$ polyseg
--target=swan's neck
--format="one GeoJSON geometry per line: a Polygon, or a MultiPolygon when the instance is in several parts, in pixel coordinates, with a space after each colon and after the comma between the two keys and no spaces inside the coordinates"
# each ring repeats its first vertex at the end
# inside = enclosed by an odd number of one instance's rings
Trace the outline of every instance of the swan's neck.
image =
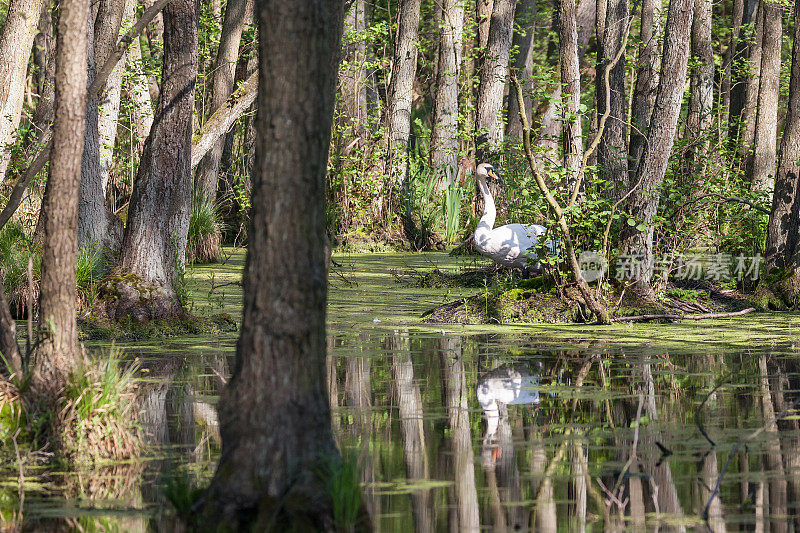
{"type": "Polygon", "coordinates": [[[493,228],[496,218],[496,208],[494,200],[484,177],[478,177],[477,180],[478,186],[483,198],[484,204],[484,212],[479,224],[480,225],[487,224],[489,229],[493,228]]]}

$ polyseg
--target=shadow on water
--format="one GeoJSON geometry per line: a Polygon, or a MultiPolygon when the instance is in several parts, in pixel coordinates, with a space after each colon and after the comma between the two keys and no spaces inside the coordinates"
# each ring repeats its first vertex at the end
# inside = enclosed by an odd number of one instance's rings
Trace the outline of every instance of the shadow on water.
{"type": "MultiPolygon", "coordinates": [[[[368,277],[332,290],[327,367],[333,427],[339,447],[358,462],[365,502],[376,528],[383,531],[578,530],[740,531],[800,531],[800,429],[795,411],[775,422],[800,393],[800,358],[792,337],[783,334],[768,341],[770,328],[793,328],[797,323],[766,316],[766,326],[756,321],[715,326],[681,325],[622,329],[493,327],[490,334],[463,326],[460,331],[405,327],[405,319],[387,324],[395,308],[420,299],[419,294],[400,291],[392,301],[385,286],[367,303],[368,277]],[[357,316],[342,311],[346,305],[364,307],[357,316]]],[[[22,484],[15,459],[7,455],[0,492],[2,529],[162,531],[175,529],[176,478],[191,488],[205,485],[211,477],[221,447],[214,406],[232,365],[236,334],[216,338],[189,338],[125,345],[126,352],[144,367],[137,400],[141,425],[150,446],[144,460],[71,472],[24,464],[22,484]]]]}

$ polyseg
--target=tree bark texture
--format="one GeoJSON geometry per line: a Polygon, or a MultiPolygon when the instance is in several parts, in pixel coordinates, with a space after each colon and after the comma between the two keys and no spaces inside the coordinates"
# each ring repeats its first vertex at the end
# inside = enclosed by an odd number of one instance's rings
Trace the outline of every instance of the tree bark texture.
{"type": "Polygon", "coordinates": [[[119,283],[116,290],[121,293],[114,308],[108,311],[114,319],[129,314],[137,320],[168,317],[184,313],[174,287],[184,263],[188,229],[190,200],[191,122],[197,67],[198,41],[197,16],[194,0],[174,0],[164,8],[164,58],[159,98],[152,129],[144,147],[134,184],[119,263],[122,270],[133,274],[156,290],[143,297],[133,284],[119,283]]]}
{"type": "MultiPolygon", "coordinates": [[[[712,7],[710,0],[695,0],[695,12],[692,25],[691,46],[691,52],[693,59],[693,67],[690,79],[690,100],[686,128],[686,137],[691,140],[700,139],[705,135],[712,123],[712,111],[714,96],[714,74],[715,66],[711,39],[712,7]]],[[[706,139],[701,146],[693,148],[692,154],[702,157],[707,150],[708,140],[706,139]]]]}
{"type": "Polygon", "coordinates": [[[564,165],[567,175],[568,188],[571,194],[581,167],[583,156],[582,131],[580,108],[580,98],[581,92],[577,34],[577,24],[574,0],[559,0],[559,20],[560,60],[564,127],[563,138],[564,165]]]}
{"type": "MultiPolygon", "coordinates": [[[[778,289],[787,304],[797,306],[800,293],[800,248],[797,243],[800,237],[800,24],[795,23],[788,105],[779,154],[771,212],[769,220],[765,253],[766,267],[768,273],[775,269],[785,269],[784,279],[779,282],[778,289]]],[[[796,2],[794,10],[795,21],[800,20],[800,2],[796,2]]]]}
{"type": "Polygon", "coordinates": [[[439,30],[439,47],[431,146],[431,167],[438,177],[437,186],[439,191],[448,186],[456,179],[459,159],[458,112],[458,98],[464,18],[464,8],[461,0],[445,0],[440,11],[439,30]]]}
{"type": "Polygon", "coordinates": [[[369,3],[365,0],[355,0],[346,15],[344,35],[347,40],[343,47],[343,55],[339,71],[339,80],[342,105],[339,113],[343,125],[349,127],[353,136],[360,136],[369,126],[366,121],[372,114],[373,105],[374,79],[372,68],[367,64],[374,59],[371,43],[364,33],[369,29],[369,3]]]}
{"type": "Polygon", "coordinates": [[[53,395],[65,382],[80,361],[76,315],[76,281],[78,194],[85,122],[87,77],[86,58],[88,39],[86,29],[89,16],[89,0],[61,0],[57,39],[54,120],[54,147],[43,209],[46,213],[41,269],[39,320],[40,340],[32,378],[34,388],[53,395]]]}
{"type": "Polygon", "coordinates": [[[8,6],[7,14],[0,33],[0,182],[5,176],[11,154],[7,147],[14,140],[14,133],[19,125],[24,97],[28,64],[44,0],[12,0],[8,6]]]}
{"type": "Polygon", "coordinates": [[[497,158],[502,148],[505,126],[503,115],[503,98],[507,79],[514,22],[515,0],[495,0],[491,19],[486,56],[481,69],[479,90],[477,102],[476,141],[476,162],[490,162],[497,158]]]}
{"type": "Polygon", "coordinates": [[[248,251],[244,277],[244,312],[233,375],[220,402],[219,415],[223,445],[221,458],[207,495],[207,516],[231,529],[265,530],[273,516],[276,530],[331,530],[332,502],[315,470],[322,460],[339,458],[333,439],[326,383],[325,313],[327,294],[327,259],[325,251],[325,176],[334,105],[337,62],[343,26],[343,1],[308,0],[290,3],[276,0],[262,0],[256,5],[259,24],[259,86],[256,154],[248,251]],[[281,20],[281,32],[274,31],[274,20],[281,20]]]}
{"type": "MultiPolygon", "coordinates": [[[[627,113],[626,108],[627,100],[625,86],[625,56],[624,52],[609,74],[610,102],[610,112],[604,127],[597,150],[597,160],[605,186],[614,200],[621,198],[629,189],[626,129],[627,113]]],[[[601,117],[605,112],[606,92],[604,75],[606,67],[613,61],[620,49],[627,29],[629,13],[629,5],[627,0],[608,0],[606,8],[606,18],[600,42],[599,58],[597,72],[597,114],[601,117]]]]}
{"type": "Polygon", "coordinates": [[[661,13],[661,2],[657,0],[643,0],[642,5],[640,42],[636,69],[637,73],[632,103],[631,116],[631,127],[628,152],[628,170],[631,180],[636,173],[646,142],[646,138],[655,101],[659,80],[659,32],[661,13]]]}
{"type": "MultiPolygon", "coordinates": [[[[517,31],[514,32],[511,49],[516,51],[513,62],[513,66],[522,85],[524,94],[525,109],[532,113],[532,104],[530,95],[533,88],[533,66],[534,36],[536,29],[536,0],[522,0],[517,9],[515,17],[515,24],[517,31]]],[[[521,143],[522,139],[522,124],[518,112],[519,106],[517,100],[516,91],[511,90],[508,96],[508,122],[506,129],[505,136],[521,143]]],[[[532,122],[532,117],[529,113],[529,122],[532,122]]]]}
{"type": "MultiPolygon", "coordinates": [[[[733,71],[732,66],[737,48],[739,44],[743,21],[746,0],[734,0],[730,17],[731,33],[729,44],[723,57],[722,70],[721,94],[722,114],[719,119],[720,124],[730,126],[729,122],[732,84],[732,75],[733,71]]],[[[723,136],[727,136],[730,130],[721,131],[723,136]]]]}
{"type": "Polygon", "coordinates": [[[408,169],[408,148],[411,130],[412,90],[416,72],[417,58],[417,45],[421,0],[400,0],[400,4],[389,92],[388,109],[388,148],[386,172],[395,188],[399,190],[406,181],[408,169]]]}
{"type": "MultiPolygon", "coordinates": [[[[234,89],[236,69],[242,32],[244,27],[244,18],[247,0],[229,0],[226,4],[221,36],[214,67],[211,108],[213,113],[222,107],[234,89]]],[[[210,150],[198,166],[195,181],[195,189],[205,199],[214,200],[217,188],[220,163],[224,146],[224,138],[220,138],[212,146],[210,150]]]]}
{"type": "Polygon", "coordinates": [[[751,191],[771,191],[774,185],[774,175],[776,160],[778,105],[780,78],[782,32],[782,6],[768,1],[761,3],[763,20],[763,35],[756,124],[752,160],[749,171],[751,191]]]}
{"type": "Polygon", "coordinates": [[[647,226],[643,231],[636,230],[636,226],[624,226],[619,249],[642,262],[642,268],[636,270],[635,279],[646,294],[651,292],[650,281],[653,265],[653,239],[654,229],[652,222],[660,200],[659,188],[662,184],[673,145],[685,84],[689,50],[689,34],[692,23],[694,0],[670,0],[665,31],[664,48],[657,95],[647,136],[649,142],[645,144],[640,163],[632,181],[633,186],[638,186],[628,199],[628,213],[647,226]]]}

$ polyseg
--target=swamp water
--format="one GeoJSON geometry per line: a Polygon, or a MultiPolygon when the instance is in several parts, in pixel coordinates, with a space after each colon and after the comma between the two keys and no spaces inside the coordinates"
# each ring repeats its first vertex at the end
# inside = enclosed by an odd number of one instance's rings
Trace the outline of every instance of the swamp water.
{"type": "MultiPolygon", "coordinates": [[[[800,431],[795,413],[769,424],[800,395],[799,315],[764,314],[730,320],[687,324],[594,326],[427,325],[418,316],[433,306],[475,293],[476,289],[420,289],[409,286],[407,273],[437,268],[454,272],[474,262],[432,254],[334,255],[329,298],[328,373],[334,432],[344,455],[359,464],[362,492],[376,528],[383,531],[573,530],[626,530],[800,531],[800,431]]],[[[6,459],[0,501],[3,529],[52,530],[170,531],[174,528],[172,499],[189,492],[188,485],[204,486],[213,473],[220,446],[213,405],[232,365],[236,333],[212,337],[149,339],[123,344],[126,354],[142,363],[142,426],[152,444],[143,461],[71,472],[24,467],[21,474],[13,460],[6,459]]],[[[223,265],[193,267],[188,273],[194,313],[221,312],[240,315],[242,252],[237,252],[223,265]]]]}

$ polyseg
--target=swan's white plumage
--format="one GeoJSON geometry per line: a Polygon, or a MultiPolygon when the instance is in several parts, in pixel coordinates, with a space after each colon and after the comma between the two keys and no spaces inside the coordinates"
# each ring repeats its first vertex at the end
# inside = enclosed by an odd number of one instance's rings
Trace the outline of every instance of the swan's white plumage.
{"type": "MultiPolygon", "coordinates": [[[[528,225],[516,223],[493,228],[496,217],[496,210],[495,203],[487,184],[487,177],[495,177],[493,166],[483,163],[477,167],[476,176],[478,186],[484,201],[484,213],[474,233],[475,247],[481,254],[490,258],[499,264],[515,268],[524,268],[532,261],[536,262],[533,268],[538,268],[536,248],[539,243],[539,236],[547,234],[547,229],[540,225],[528,225]]],[[[555,253],[555,242],[551,239],[544,244],[549,253],[555,253]]]]}

